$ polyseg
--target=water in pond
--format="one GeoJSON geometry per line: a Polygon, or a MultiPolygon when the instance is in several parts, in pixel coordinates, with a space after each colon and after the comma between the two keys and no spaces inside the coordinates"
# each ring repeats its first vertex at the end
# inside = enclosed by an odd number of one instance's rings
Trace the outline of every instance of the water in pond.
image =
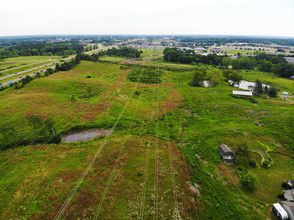
{"type": "Polygon", "coordinates": [[[112,130],[100,129],[87,129],[89,130],[79,131],[68,134],[62,136],[62,142],[68,142],[66,143],[75,142],[85,141],[99,137],[107,136],[111,134],[112,134],[113,131],[112,130]]]}

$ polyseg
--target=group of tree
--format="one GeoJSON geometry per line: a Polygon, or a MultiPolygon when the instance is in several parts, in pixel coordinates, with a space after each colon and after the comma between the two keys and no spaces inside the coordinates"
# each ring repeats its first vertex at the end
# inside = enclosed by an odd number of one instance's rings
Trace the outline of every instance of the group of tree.
{"type": "Polygon", "coordinates": [[[262,53],[258,53],[255,57],[241,57],[234,60],[227,58],[223,60],[222,64],[227,67],[227,66],[232,65],[233,70],[234,69],[257,69],[261,71],[268,72],[273,72],[282,77],[287,77],[287,78],[293,75],[294,75],[294,65],[286,61],[284,56],[282,55],[271,55],[262,53]]]}
{"type": "Polygon", "coordinates": [[[229,69],[228,70],[224,70],[224,75],[227,80],[227,81],[231,80],[233,85],[238,84],[239,84],[242,79],[242,75],[238,72],[240,71],[229,69]]]}
{"type": "Polygon", "coordinates": [[[188,84],[191,86],[196,87],[200,87],[204,86],[204,80],[207,80],[208,82],[208,86],[211,87],[218,85],[220,78],[220,71],[218,70],[210,70],[208,69],[204,66],[197,66],[195,69],[194,73],[193,71],[193,76],[192,81],[188,84]]]}
{"type": "Polygon", "coordinates": [[[224,56],[219,56],[215,54],[208,54],[207,56],[195,53],[195,51],[193,50],[181,50],[177,48],[171,48],[168,47],[163,50],[164,55],[164,60],[168,62],[174,62],[186,64],[197,64],[201,63],[215,65],[221,65],[222,60],[224,56]]]}
{"type": "Polygon", "coordinates": [[[261,81],[258,78],[255,82],[254,93],[257,94],[265,94],[270,96],[271,97],[277,97],[278,92],[277,88],[273,86],[269,87],[267,85],[263,86],[261,81]]]}
{"type": "Polygon", "coordinates": [[[257,69],[261,71],[269,72],[273,72],[277,74],[282,77],[289,77],[294,75],[294,64],[288,63],[283,55],[272,55],[261,53],[251,57],[247,56],[236,58],[238,59],[233,59],[227,56],[221,56],[214,54],[208,54],[207,56],[195,53],[195,50],[181,50],[177,48],[170,48],[168,47],[164,49],[164,60],[168,62],[173,62],[187,64],[200,64],[198,63],[210,64],[220,66],[227,68],[231,65],[234,70],[245,69],[257,69]]]}
{"type": "Polygon", "coordinates": [[[65,42],[61,42],[59,43],[37,43],[23,44],[7,47],[0,49],[0,60],[3,59],[11,57],[24,56],[49,56],[54,55],[61,56],[65,56],[78,53],[82,53],[84,51],[84,47],[78,43],[65,42]]]}
{"type": "Polygon", "coordinates": [[[119,48],[112,48],[105,51],[102,51],[97,54],[100,56],[106,55],[111,56],[115,56],[131,58],[139,58],[143,52],[141,50],[139,51],[138,49],[127,47],[123,47],[119,48]]]}

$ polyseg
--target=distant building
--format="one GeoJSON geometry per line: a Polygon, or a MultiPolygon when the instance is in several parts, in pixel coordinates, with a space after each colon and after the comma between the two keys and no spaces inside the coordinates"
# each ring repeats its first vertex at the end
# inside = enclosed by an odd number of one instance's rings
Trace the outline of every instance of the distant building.
{"type": "Polygon", "coordinates": [[[288,79],[294,80],[294,75],[293,75],[288,79]]]}
{"type": "Polygon", "coordinates": [[[283,207],[287,213],[288,215],[288,219],[293,220],[294,220],[294,202],[286,201],[282,201],[283,205],[283,207]]]}
{"type": "Polygon", "coordinates": [[[233,158],[233,153],[229,148],[227,145],[223,144],[218,147],[219,152],[224,160],[232,160],[233,158]]]}
{"type": "Polygon", "coordinates": [[[287,92],[282,92],[283,95],[289,95],[289,93],[287,92]]]}
{"type": "Polygon", "coordinates": [[[234,95],[246,97],[252,97],[252,92],[242,91],[237,91],[233,90],[232,95],[234,95]]]}

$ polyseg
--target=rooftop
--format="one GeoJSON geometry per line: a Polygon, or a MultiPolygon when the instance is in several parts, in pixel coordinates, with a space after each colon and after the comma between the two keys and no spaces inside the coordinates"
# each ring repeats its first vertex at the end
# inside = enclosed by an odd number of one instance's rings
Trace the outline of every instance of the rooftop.
{"type": "Polygon", "coordinates": [[[243,91],[239,91],[233,90],[233,93],[231,94],[235,95],[239,95],[252,96],[252,92],[243,91]]]}
{"type": "Polygon", "coordinates": [[[219,146],[219,149],[222,149],[225,153],[230,152],[232,152],[227,145],[223,144],[219,146]]]}

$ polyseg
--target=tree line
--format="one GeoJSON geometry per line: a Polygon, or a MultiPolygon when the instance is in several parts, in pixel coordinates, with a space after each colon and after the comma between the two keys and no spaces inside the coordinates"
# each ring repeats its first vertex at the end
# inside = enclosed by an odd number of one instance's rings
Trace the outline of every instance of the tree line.
{"type": "Polygon", "coordinates": [[[277,74],[282,77],[289,77],[294,75],[294,65],[286,61],[284,55],[272,55],[261,53],[257,54],[256,56],[252,57],[244,56],[246,57],[240,57],[236,59],[232,59],[227,56],[222,56],[214,54],[208,54],[207,56],[195,53],[195,51],[191,50],[181,50],[177,48],[168,48],[170,47],[164,49],[164,60],[170,62],[176,62],[186,64],[197,64],[201,63],[214,65],[221,66],[227,68],[231,65],[233,69],[239,70],[237,69],[256,69],[262,71],[269,72],[273,72],[277,74]]]}
{"type": "Polygon", "coordinates": [[[81,53],[84,51],[84,47],[81,45],[77,43],[66,42],[63,42],[59,43],[35,43],[16,45],[0,49],[0,60],[7,58],[21,56],[50,56],[54,55],[61,56],[67,56],[72,54],[81,53]]]}
{"type": "Polygon", "coordinates": [[[138,50],[134,48],[127,47],[123,47],[118,49],[116,48],[112,48],[105,51],[102,51],[97,54],[100,56],[106,55],[111,56],[115,56],[131,58],[139,58],[143,52],[138,50]]]}

